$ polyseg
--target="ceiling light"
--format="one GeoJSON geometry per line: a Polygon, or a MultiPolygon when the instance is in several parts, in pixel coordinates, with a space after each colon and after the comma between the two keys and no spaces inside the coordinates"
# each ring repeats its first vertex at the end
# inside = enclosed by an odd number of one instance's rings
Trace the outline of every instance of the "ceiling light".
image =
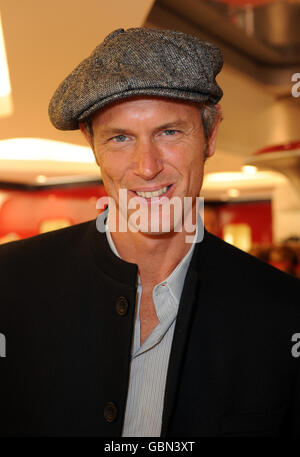
{"type": "Polygon", "coordinates": [[[242,168],[242,172],[246,174],[247,176],[251,176],[255,175],[257,171],[257,167],[249,165],[244,165],[242,168]]]}
{"type": "MultiPolygon", "coordinates": [[[[248,185],[258,183],[267,182],[274,184],[279,184],[285,182],[286,180],[281,174],[270,171],[257,171],[251,170],[251,173],[239,172],[223,172],[209,173],[205,175],[204,180],[204,186],[209,187],[219,185],[223,186],[224,185],[233,184],[234,182],[235,187],[243,184],[243,183],[248,185]]],[[[255,166],[250,168],[256,168],[255,166]]]]}
{"type": "Polygon", "coordinates": [[[28,160],[58,162],[64,162],[95,163],[94,156],[92,150],[88,147],[50,140],[35,138],[13,138],[15,139],[0,140],[0,160],[28,160]]]}
{"type": "Polygon", "coordinates": [[[229,192],[227,192],[229,197],[238,197],[240,195],[240,191],[237,189],[232,188],[227,191],[229,192]]]}
{"type": "Polygon", "coordinates": [[[36,177],[36,181],[39,183],[45,183],[47,181],[47,177],[44,175],[39,175],[36,177]]]}
{"type": "Polygon", "coordinates": [[[12,113],[11,87],[10,82],[9,73],[4,40],[1,17],[1,12],[0,14],[0,116],[6,116],[12,113]]]}

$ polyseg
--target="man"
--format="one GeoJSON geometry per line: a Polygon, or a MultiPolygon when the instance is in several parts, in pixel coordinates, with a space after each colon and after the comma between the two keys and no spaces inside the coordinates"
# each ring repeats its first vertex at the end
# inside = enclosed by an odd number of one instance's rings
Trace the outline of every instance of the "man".
{"type": "Polygon", "coordinates": [[[214,79],[222,66],[221,52],[212,45],[180,32],[138,28],[113,32],[60,84],[49,105],[50,120],[59,129],[80,129],[93,149],[110,200],[108,207],[97,220],[4,245],[0,252],[0,261],[2,268],[0,325],[7,342],[7,357],[1,360],[1,431],[3,435],[120,436],[300,436],[300,378],[297,340],[300,336],[300,308],[296,298],[299,291],[298,281],[203,231],[197,205],[205,160],[213,154],[220,117],[220,108],[216,106],[223,93],[214,79]],[[171,197],[175,202],[174,211],[163,213],[171,197]],[[182,223],[188,215],[192,217],[191,231],[182,223]],[[135,218],[136,202],[140,203],[139,217],[135,218]],[[189,211],[185,211],[185,201],[192,201],[189,211]],[[170,229],[163,230],[167,221],[170,229]]]}

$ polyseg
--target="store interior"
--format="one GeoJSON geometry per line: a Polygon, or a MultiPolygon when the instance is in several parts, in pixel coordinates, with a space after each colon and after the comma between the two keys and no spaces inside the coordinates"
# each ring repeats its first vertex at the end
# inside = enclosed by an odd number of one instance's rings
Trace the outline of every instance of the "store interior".
{"type": "Polygon", "coordinates": [[[99,213],[96,203],[99,198],[106,194],[93,154],[79,131],[58,131],[50,123],[47,110],[50,98],[60,82],[114,29],[145,26],[179,30],[216,44],[223,51],[224,67],[217,79],[224,92],[221,104],[223,118],[219,131],[215,155],[206,161],[205,174],[201,195],[204,199],[204,222],[207,230],[239,248],[290,274],[300,277],[300,21],[300,1],[296,0],[156,0],[113,0],[106,2],[97,0],[71,1],[54,0],[47,2],[36,0],[0,0],[0,243],[6,243],[96,218],[99,213]]]}

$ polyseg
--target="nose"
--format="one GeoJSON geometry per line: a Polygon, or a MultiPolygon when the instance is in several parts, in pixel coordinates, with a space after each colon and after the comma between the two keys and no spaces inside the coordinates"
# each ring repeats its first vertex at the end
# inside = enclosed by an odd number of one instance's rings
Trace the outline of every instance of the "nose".
{"type": "Polygon", "coordinates": [[[149,140],[139,141],[136,145],[135,152],[134,169],[134,173],[139,176],[146,180],[152,179],[162,171],[163,167],[163,161],[160,152],[158,148],[154,143],[149,140]]]}

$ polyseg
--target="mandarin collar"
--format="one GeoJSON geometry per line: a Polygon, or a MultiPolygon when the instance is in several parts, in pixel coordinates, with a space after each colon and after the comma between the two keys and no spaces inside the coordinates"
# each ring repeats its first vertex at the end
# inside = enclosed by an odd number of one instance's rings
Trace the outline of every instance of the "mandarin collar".
{"type": "MultiPolygon", "coordinates": [[[[138,265],[121,259],[116,249],[114,253],[107,238],[106,229],[106,221],[108,213],[108,208],[98,215],[97,219],[90,222],[88,233],[89,242],[93,257],[98,267],[107,275],[111,277],[115,280],[129,286],[135,287],[140,283],[138,277],[138,265]],[[98,231],[99,221],[100,221],[104,230],[98,231]]],[[[181,262],[190,262],[189,267],[197,270],[198,259],[202,257],[206,249],[209,234],[205,229],[200,214],[198,220],[197,231],[195,237],[195,241],[181,262]]],[[[178,296],[179,284],[171,283],[175,285],[174,290],[174,294],[178,296]]],[[[179,263],[167,279],[172,279],[171,277],[179,265],[179,263]]]]}
{"type": "Polygon", "coordinates": [[[106,275],[127,286],[136,287],[137,276],[138,272],[138,267],[136,264],[125,261],[113,253],[108,242],[105,232],[98,230],[99,224],[100,221],[105,227],[105,222],[107,215],[107,209],[98,216],[96,220],[91,221],[88,233],[89,243],[92,255],[97,265],[106,275]]]}

